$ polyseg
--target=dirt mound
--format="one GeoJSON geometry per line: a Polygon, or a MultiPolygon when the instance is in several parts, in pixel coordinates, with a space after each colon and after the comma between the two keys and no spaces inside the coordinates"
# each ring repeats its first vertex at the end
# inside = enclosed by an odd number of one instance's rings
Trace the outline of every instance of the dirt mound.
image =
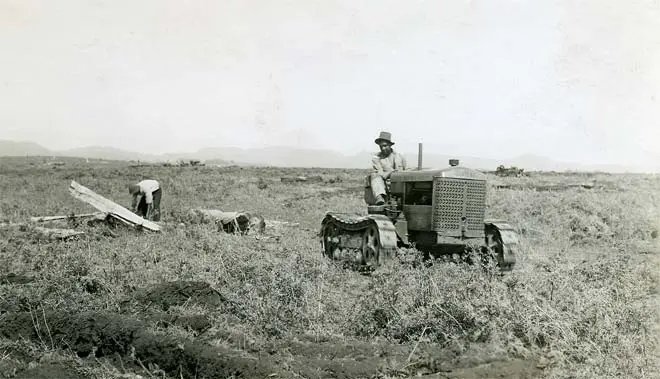
{"type": "Polygon", "coordinates": [[[436,344],[403,344],[371,343],[352,341],[335,341],[315,342],[302,340],[283,342],[269,347],[269,351],[276,351],[279,355],[295,357],[288,367],[304,377],[327,378],[372,378],[379,373],[394,377],[457,378],[465,379],[502,377],[521,379],[538,377],[541,372],[536,366],[536,360],[508,360],[506,356],[485,354],[479,350],[462,355],[436,344]]]}
{"type": "Polygon", "coordinates": [[[62,348],[70,349],[82,357],[111,357],[115,354],[125,357],[124,364],[138,359],[144,364],[156,364],[167,373],[173,376],[204,378],[235,377],[265,378],[277,371],[276,365],[267,357],[250,357],[242,353],[219,347],[208,346],[197,343],[185,343],[172,337],[154,334],[147,331],[149,325],[120,315],[95,313],[84,313],[76,315],[55,312],[46,314],[47,325],[42,319],[36,321],[30,313],[5,314],[0,321],[0,337],[11,339],[25,338],[35,341],[46,341],[62,348]]]}
{"type": "MultiPolygon", "coordinates": [[[[405,377],[425,375],[430,378],[469,378],[491,377],[530,378],[541,373],[533,361],[507,361],[501,356],[487,361],[461,358],[437,345],[413,344],[397,345],[348,341],[341,343],[334,341],[319,342],[305,341],[280,342],[251,353],[219,346],[211,346],[198,341],[185,340],[148,331],[153,320],[145,322],[121,315],[91,312],[74,315],[61,312],[50,312],[41,317],[25,312],[0,315],[0,338],[15,340],[23,338],[72,351],[81,357],[105,357],[115,361],[119,355],[122,365],[132,367],[155,365],[172,377],[195,378],[242,377],[257,378],[279,377],[336,378],[372,378],[382,374],[394,377],[405,377]]],[[[165,315],[159,322],[185,325],[202,330],[211,325],[209,318],[165,315]]],[[[36,377],[56,369],[61,378],[79,378],[72,368],[38,366],[22,373],[23,377],[36,377]]]]}
{"type": "Polygon", "coordinates": [[[190,315],[172,315],[162,313],[151,317],[153,318],[159,326],[166,327],[174,325],[193,331],[197,333],[202,333],[209,329],[213,326],[212,320],[209,316],[200,314],[190,315]]]}
{"type": "Polygon", "coordinates": [[[214,289],[207,282],[193,281],[174,281],[172,282],[161,283],[150,288],[138,290],[132,298],[126,301],[134,300],[145,305],[151,305],[159,307],[164,310],[168,310],[171,306],[178,306],[190,302],[197,304],[215,307],[224,304],[227,300],[224,296],[214,289]]]}

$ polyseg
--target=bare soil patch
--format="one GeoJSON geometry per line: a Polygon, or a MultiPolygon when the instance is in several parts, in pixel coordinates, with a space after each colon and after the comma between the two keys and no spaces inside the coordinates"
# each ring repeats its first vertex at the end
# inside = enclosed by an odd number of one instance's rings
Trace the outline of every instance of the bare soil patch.
{"type": "Polygon", "coordinates": [[[220,306],[228,300],[220,293],[211,287],[208,283],[200,281],[174,281],[159,284],[150,288],[138,290],[132,298],[139,303],[158,307],[163,310],[167,310],[173,306],[179,306],[187,303],[191,303],[213,307],[220,306]]]}
{"type": "Polygon", "coordinates": [[[289,356],[295,361],[288,366],[294,371],[308,378],[373,378],[380,374],[385,374],[391,377],[466,378],[504,377],[509,378],[527,378],[538,377],[543,371],[537,367],[537,360],[533,358],[528,360],[510,359],[505,356],[490,357],[479,352],[471,352],[460,355],[450,349],[434,344],[398,344],[330,341],[322,342],[296,341],[287,341],[279,344],[273,349],[283,356],[289,356]]]}
{"type": "Polygon", "coordinates": [[[48,313],[40,320],[30,313],[19,313],[5,314],[0,321],[0,337],[14,340],[22,338],[52,344],[57,347],[70,349],[81,357],[112,357],[117,354],[123,358],[125,364],[138,364],[137,359],[145,365],[155,364],[171,376],[204,378],[235,377],[264,378],[277,372],[276,364],[268,357],[251,357],[237,351],[190,342],[183,342],[173,337],[160,335],[149,332],[147,324],[121,315],[90,312],[74,315],[57,312],[48,313]]]}
{"type": "Polygon", "coordinates": [[[431,379],[471,379],[494,378],[508,378],[527,379],[538,378],[541,372],[532,361],[517,359],[506,361],[499,361],[468,368],[460,368],[447,372],[443,372],[431,375],[426,375],[420,376],[420,378],[431,379]]]}
{"type": "MultiPolygon", "coordinates": [[[[115,360],[120,356],[122,366],[137,367],[155,365],[172,377],[194,378],[243,377],[247,378],[288,377],[321,378],[372,378],[382,374],[399,377],[437,373],[434,377],[469,378],[489,377],[530,378],[540,373],[533,360],[527,361],[518,360],[483,363],[477,363],[469,358],[453,356],[450,352],[437,347],[429,346],[418,349],[414,359],[409,362],[413,345],[401,345],[299,341],[277,343],[258,353],[230,349],[148,332],[148,324],[122,315],[91,312],[74,315],[58,312],[51,312],[41,318],[29,313],[6,313],[0,320],[0,337],[15,340],[23,338],[58,348],[70,349],[82,358],[99,358],[104,357],[115,360]],[[432,357],[419,360],[419,356],[432,357]],[[465,367],[468,363],[475,367],[465,367]]],[[[82,378],[74,366],[59,362],[36,365],[18,372],[20,378],[82,378]]]]}
{"type": "Polygon", "coordinates": [[[182,315],[161,313],[151,317],[155,319],[157,324],[162,327],[177,326],[194,332],[198,334],[203,333],[208,330],[213,326],[213,320],[209,316],[204,314],[182,315]]]}

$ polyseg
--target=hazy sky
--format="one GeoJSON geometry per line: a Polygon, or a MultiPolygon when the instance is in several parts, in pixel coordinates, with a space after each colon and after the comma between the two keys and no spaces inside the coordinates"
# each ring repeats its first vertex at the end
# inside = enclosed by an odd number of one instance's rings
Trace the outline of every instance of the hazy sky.
{"type": "Polygon", "coordinates": [[[531,153],[559,160],[598,163],[616,162],[641,166],[648,159],[660,160],[660,1],[656,0],[522,0],[516,1],[312,0],[272,1],[260,0],[180,1],[163,0],[0,0],[0,139],[32,140],[54,150],[96,144],[146,152],[187,151],[213,146],[251,147],[277,145],[329,148],[347,153],[376,149],[373,140],[381,129],[391,131],[400,151],[416,152],[418,142],[424,142],[425,151],[499,158],[531,153]]]}

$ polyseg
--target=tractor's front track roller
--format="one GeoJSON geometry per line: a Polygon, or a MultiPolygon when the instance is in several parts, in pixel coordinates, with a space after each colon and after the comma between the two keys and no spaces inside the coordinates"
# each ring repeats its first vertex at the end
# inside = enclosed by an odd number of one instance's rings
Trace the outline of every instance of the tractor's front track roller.
{"type": "Polygon", "coordinates": [[[387,216],[374,214],[364,216],[346,213],[328,212],[322,221],[320,235],[324,255],[332,259],[339,259],[357,262],[362,265],[374,268],[381,265],[396,254],[397,248],[397,237],[394,225],[387,216]]]}
{"type": "Polygon", "coordinates": [[[486,237],[485,246],[490,255],[496,259],[498,265],[502,271],[512,271],[516,263],[516,257],[521,251],[518,236],[513,227],[504,221],[486,220],[485,225],[485,235],[486,237]]]}

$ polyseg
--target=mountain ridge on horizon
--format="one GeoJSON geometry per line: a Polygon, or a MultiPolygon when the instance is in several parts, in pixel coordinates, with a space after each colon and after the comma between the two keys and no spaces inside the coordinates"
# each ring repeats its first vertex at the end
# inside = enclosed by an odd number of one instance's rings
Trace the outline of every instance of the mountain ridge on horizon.
{"type": "MultiPolygon", "coordinates": [[[[270,146],[255,148],[217,147],[205,147],[193,152],[187,152],[156,154],[140,153],[107,146],[89,146],[60,150],[51,150],[35,142],[24,141],[0,140],[0,156],[49,156],[90,158],[125,161],[160,162],[168,162],[194,159],[219,163],[227,163],[245,165],[334,168],[368,168],[374,152],[362,151],[351,154],[344,154],[333,150],[279,146],[270,146]]],[[[525,154],[507,159],[499,159],[469,156],[456,156],[423,152],[423,167],[447,167],[449,158],[458,158],[463,165],[477,169],[494,170],[500,165],[508,167],[515,166],[530,171],[595,171],[616,173],[633,172],[649,172],[629,166],[606,164],[585,164],[570,162],[561,162],[545,157],[532,154],[525,154]]],[[[410,167],[417,167],[417,153],[403,152],[410,167]]],[[[660,167],[656,167],[654,172],[660,172],[660,167]]]]}

